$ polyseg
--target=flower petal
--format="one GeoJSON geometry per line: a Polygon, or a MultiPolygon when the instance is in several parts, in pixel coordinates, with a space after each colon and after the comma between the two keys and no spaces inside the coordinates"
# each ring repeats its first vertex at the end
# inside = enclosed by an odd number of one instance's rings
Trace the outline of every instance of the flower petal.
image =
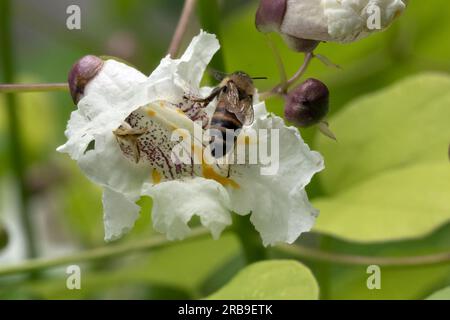
{"type": "Polygon", "coordinates": [[[301,1],[295,0],[287,0],[287,9],[281,27],[281,31],[286,34],[299,38],[317,40],[324,40],[328,38],[327,21],[320,1],[314,0],[305,0],[301,1]]]}
{"type": "Polygon", "coordinates": [[[130,230],[133,226],[139,215],[140,207],[134,202],[139,199],[132,200],[120,193],[114,191],[106,187],[103,192],[104,221],[105,235],[105,241],[111,241],[119,238],[130,230]]]}
{"type": "Polygon", "coordinates": [[[84,97],[78,102],[78,109],[72,113],[66,132],[68,140],[58,151],[68,153],[80,166],[89,179],[104,187],[105,239],[115,239],[131,228],[138,215],[139,208],[134,202],[140,197],[145,182],[147,194],[154,195],[154,217],[159,230],[167,232],[169,238],[181,238],[189,231],[188,222],[194,214],[199,215],[202,223],[217,237],[226,225],[231,223],[228,210],[230,206],[227,192],[221,185],[212,180],[190,178],[194,173],[194,167],[183,170],[182,165],[175,165],[171,162],[169,146],[159,156],[155,150],[164,148],[163,144],[170,145],[170,135],[174,129],[184,129],[193,134],[197,125],[185,114],[176,108],[183,100],[183,96],[191,91],[199,92],[199,83],[208,63],[219,48],[219,43],[214,35],[201,32],[199,36],[195,37],[184,55],[179,59],[164,58],[159,66],[148,78],[138,71],[122,63],[112,60],[106,61],[98,74],[85,86],[84,97]],[[140,148],[137,153],[143,154],[136,163],[124,152],[131,149],[137,140],[140,148]],[[166,172],[170,177],[179,179],[187,174],[189,182],[181,181],[162,182],[166,172]],[[129,128],[123,124],[125,120],[129,121],[129,128]],[[180,199],[176,201],[171,200],[179,195],[180,199]],[[178,207],[172,210],[170,205],[178,207]]]}
{"type": "Polygon", "coordinates": [[[123,63],[113,60],[107,60],[96,77],[89,82],[84,90],[85,96],[78,104],[78,109],[72,113],[66,132],[68,140],[64,145],[59,147],[57,151],[69,153],[75,161],[81,157],[92,140],[94,134],[109,134],[120,125],[125,118],[138,108],[151,102],[162,100],[176,104],[182,101],[182,96],[188,92],[197,90],[202,76],[213,55],[220,47],[215,35],[202,32],[194,38],[183,56],[179,59],[164,58],[156,69],[148,78],[137,70],[123,63]]]}
{"type": "MultiPolygon", "coordinates": [[[[285,127],[283,119],[269,114],[256,119],[251,128],[256,129],[269,129],[267,139],[258,139],[259,149],[262,144],[267,144],[267,149],[270,150],[272,138],[276,138],[270,129],[279,129],[279,159],[272,164],[275,169],[278,165],[278,172],[268,175],[261,174],[265,165],[235,165],[232,169],[232,177],[240,186],[239,190],[229,189],[231,196],[234,211],[240,214],[247,214],[252,211],[251,220],[261,235],[264,245],[274,244],[278,242],[285,242],[292,243],[302,232],[310,230],[318,213],[309,203],[304,188],[310,181],[313,175],[324,168],[323,159],[319,153],[310,150],[308,146],[304,143],[297,129],[293,127],[285,127]]],[[[255,106],[255,109],[262,109],[262,106],[255,106]]]]}
{"type": "MultiPolygon", "coordinates": [[[[262,165],[232,165],[231,173],[233,179],[219,175],[210,164],[193,165],[190,161],[185,167],[173,161],[169,153],[175,142],[170,140],[169,135],[176,129],[183,129],[194,136],[193,144],[187,147],[196,154],[203,149],[204,141],[196,141],[195,131],[202,131],[201,124],[193,122],[196,109],[190,109],[191,114],[184,110],[183,99],[184,94],[204,94],[209,88],[198,88],[203,72],[219,45],[215,36],[203,32],[195,38],[181,59],[164,58],[158,68],[147,78],[136,70],[116,61],[108,60],[98,74],[85,88],[85,96],[80,100],[77,111],[73,112],[66,133],[69,141],[57,150],[69,153],[89,178],[104,187],[105,235],[106,240],[116,239],[131,228],[138,216],[139,208],[135,203],[142,194],[153,197],[153,221],[155,229],[166,234],[169,239],[183,239],[190,231],[188,223],[194,215],[199,216],[202,224],[211,230],[213,237],[217,238],[226,226],[231,224],[230,209],[234,209],[242,214],[252,212],[251,220],[260,232],[265,245],[280,241],[293,242],[301,232],[310,229],[318,212],[309,204],[304,188],[314,173],[323,169],[323,161],[320,155],[310,151],[295,128],[286,128],[282,119],[268,114],[263,103],[255,105],[255,121],[249,129],[280,129],[280,160],[275,162],[279,169],[278,173],[271,176],[261,174],[262,165]],[[233,186],[227,191],[223,185],[233,186]],[[194,175],[203,175],[206,179],[194,175]]],[[[269,141],[263,143],[270,143],[272,133],[268,131],[269,141]]],[[[212,108],[204,113],[211,114],[212,108]]]]}
{"type": "Polygon", "coordinates": [[[181,87],[191,90],[198,90],[201,79],[202,78],[207,66],[216,52],[220,49],[220,45],[215,35],[201,31],[200,34],[193,38],[189,46],[180,59],[173,59],[168,56],[162,59],[160,64],[148,79],[152,80],[156,78],[168,77],[172,77],[172,82],[181,87]]]}
{"type": "MultiPolygon", "coordinates": [[[[188,49],[181,59],[175,60],[168,58],[163,59],[160,65],[148,79],[138,71],[122,63],[112,60],[106,61],[103,67],[96,77],[89,82],[85,89],[85,95],[78,105],[78,110],[73,112],[66,131],[68,141],[57,151],[69,153],[73,159],[78,160],[80,165],[91,180],[120,192],[135,193],[139,184],[151,174],[152,168],[148,166],[146,174],[142,166],[134,166],[127,162],[117,145],[112,132],[120,126],[127,117],[138,109],[145,113],[144,107],[153,102],[158,101],[166,105],[179,103],[183,100],[183,96],[189,89],[178,85],[190,82],[197,87],[201,76],[210,60],[219,47],[218,41],[214,35],[201,32],[199,36],[195,37],[188,49]],[[128,172],[131,177],[127,177],[128,172]]],[[[171,112],[171,123],[176,125],[180,124],[193,127],[193,122],[179,113],[171,112]]],[[[165,155],[170,161],[170,154],[165,155]]]]}
{"type": "Polygon", "coordinates": [[[303,232],[307,232],[311,230],[320,212],[311,205],[304,189],[297,190],[293,190],[287,194],[282,192],[286,190],[277,190],[274,192],[267,191],[267,187],[261,186],[261,190],[255,190],[255,192],[261,191],[262,196],[260,201],[255,208],[250,218],[256,229],[260,233],[264,246],[273,245],[280,242],[293,243],[303,232]],[[265,198],[270,192],[270,197],[265,198]]]}
{"type": "Polygon", "coordinates": [[[357,1],[351,0],[344,0],[340,1],[332,0],[326,0],[324,6],[324,13],[328,21],[328,32],[330,36],[334,41],[345,42],[351,42],[365,37],[374,32],[382,30],[389,26],[392,22],[406,7],[404,1],[400,0],[361,0],[357,1]],[[373,14],[372,9],[376,7],[379,11],[380,15],[380,22],[379,29],[368,29],[369,16],[373,14]]]}
{"type": "Polygon", "coordinates": [[[150,196],[153,198],[152,216],[154,228],[158,231],[166,234],[169,239],[183,239],[189,234],[190,230],[188,223],[194,215],[200,216],[201,224],[210,230],[214,238],[218,238],[225,227],[231,224],[230,209],[231,206],[229,197],[225,188],[215,181],[202,178],[192,178],[194,179],[168,181],[157,185],[144,184],[142,194],[150,196]]]}
{"type": "Polygon", "coordinates": [[[66,134],[68,141],[57,149],[60,152],[68,153],[74,160],[78,160],[84,153],[89,144],[93,139],[94,135],[109,134],[120,125],[123,120],[135,109],[141,105],[147,103],[145,92],[142,88],[147,78],[141,73],[135,69],[115,60],[107,60],[96,77],[87,84],[85,90],[85,95],[78,104],[78,110],[72,112],[65,135],[66,134]]]}
{"type": "Polygon", "coordinates": [[[94,149],[87,152],[78,162],[80,167],[88,178],[95,183],[121,193],[133,196],[139,195],[142,184],[145,180],[150,179],[150,169],[144,165],[137,165],[131,162],[123,155],[115,138],[111,135],[104,136],[100,135],[95,136],[95,145],[94,149]]]}
{"type": "Polygon", "coordinates": [[[207,66],[216,52],[220,49],[220,45],[215,35],[201,31],[201,33],[193,39],[191,43],[181,58],[178,68],[178,74],[188,83],[190,87],[194,87],[198,88],[207,66]]]}
{"type": "Polygon", "coordinates": [[[324,0],[320,1],[314,0],[288,0],[286,13],[280,30],[284,33],[298,38],[322,41],[329,41],[346,43],[358,40],[378,31],[382,30],[388,27],[392,22],[406,7],[407,1],[403,0],[324,0]],[[367,24],[369,17],[373,14],[372,9],[375,5],[379,9],[380,15],[380,24],[379,28],[369,29],[367,24]]]}

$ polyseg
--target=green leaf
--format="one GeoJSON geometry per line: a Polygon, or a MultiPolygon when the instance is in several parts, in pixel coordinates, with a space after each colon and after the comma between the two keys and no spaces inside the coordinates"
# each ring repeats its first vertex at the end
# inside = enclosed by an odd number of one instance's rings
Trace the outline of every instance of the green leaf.
{"type": "Polygon", "coordinates": [[[310,270],[305,266],[299,262],[288,260],[274,260],[255,263],[242,270],[225,286],[215,293],[208,297],[208,299],[235,299],[242,300],[246,299],[255,300],[283,299],[296,300],[313,300],[318,299],[319,289],[316,280],[310,270]]]}
{"type": "MultiPolygon", "coordinates": [[[[450,285],[450,264],[446,263],[427,265],[405,266],[381,266],[381,290],[368,290],[367,285],[367,280],[369,276],[367,272],[367,266],[341,265],[331,263],[327,271],[329,284],[328,299],[368,299],[387,300],[393,299],[412,300],[423,299],[436,289],[450,285]]],[[[425,238],[409,240],[368,244],[342,241],[338,239],[332,239],[325,250],[355,255],[362,255],[374,257],[397,257],[429,255],[447,251],[450,240],[450,223],[425,238]]],[[[322,279],[320,272],[311,265],[318,279],[322,279]]],[[[327,283],[319,283],[322,292],[327,283]]]]}
{"type": "MultiPolygon", "coordinates": [[[[423,299],[436,289],[450,285],[450,263],[445,263],[427,265],[405,266],[381,266],[381,290],[370,290],[367,286],[368,275],[367,270],[368,265],[346,265],[334,263],[325,264],[311,259],[302,259],[313,271],[319,283],[322,299],[336,299],[351,300],[355,299],[370,300],[411,300],[423,299]]],[[[337,253],[343,253],[351,255],[359,255],[375,257],[397,257],[429,255],[447,251],[450,243],[450,223],[427,237],[404,241],[369,243],[359,243],[343,241],[335,238],[324,237],[321,242],[322,250],[337,253]]],[[[286,255],[275,255],[275,259],[286,255]]],[[[300,238],[300,244],[305,240],[300,238]]]]}
{"type": "Polygon", "coordinates": [[[321,210],[321,215],[316,226],[315,230],[337,236],[348,240],[364,242],[394,240],[424,236],[450,220],[450,206],[448,194],[450,187],[450,174],[447,164],[427,163],[381,174],[342,193],[335,197],[318,199],[314,205],[321,210]]]}
{"type": "Polygon", "coordinates": [[[448,287],[447,287],[434,293],[428,297],[427,298],[426,300],[450,300],[450,286],[448,287]]]}
{"type": "Polygon", "coordinates": [[[367,280],[370,275],[367,272],[367,266],[339,266],[333,269],[331,277],[332,284],[328,299],[361,300],[411,300],[422,299],[427,296],[430,289],[435,287],[437,283],[441,283],[447,279],[449,274],[450,268],[444,264],[439,265],[433,265],[401,268],[397,267],[381,267],[381,290],[369,290],[367,287],[367,280]]]}
{"type": "Polygon", "coordinates": [[[450,127],[448,123],[450,116],[450,77],[443,74],[424,74],[403,81],[379,92],[359,99],[350,105],[330,120],[331,126],[338,138],[338,144],[321,137],[317,139],[318,150],[323,154],[326,160],[326,169],[320,177],[324,189],[328,196],[317,199],[314,203],[321,211],[315,230],[333,235],[347,240],[364,242],[397,240],[424,236],[437,228],[450,221],[450,203],[447,198],[450,187],[450,166],[447,153],[450,136],[450,127]]]}
{"type": "Polygon", "coordinates": [[[404,80],[393,86],[371,95],[366,96],[353,102],[340,113],[330,120],[333,129],[338,136],[339,143],[333,143],[320,136],[318,140],[321,152],[330,159],[327,163],[327,173],[321,178],[326,191],[332,192],[338,189],[345,189],[383,171],[390,170],[416,163],[435,160],[447,163],[447,152],[450,135],[450,127],[448,121],[450,117],[450,76],[443,74],[424,74],[404,80]]]}

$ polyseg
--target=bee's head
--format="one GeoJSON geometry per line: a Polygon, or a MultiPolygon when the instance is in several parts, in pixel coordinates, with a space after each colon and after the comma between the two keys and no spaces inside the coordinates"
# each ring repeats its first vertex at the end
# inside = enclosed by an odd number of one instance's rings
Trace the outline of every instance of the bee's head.
{"type": "Polygon", "coordinates": [[[228,80],[233,81],[238,88],[243,91],[248,95],[250,96],[254,95],[255,88],[253,82],[252,78],[246,73],[241,71],[237,71],[233,73],[228,77],[228,80]]]}

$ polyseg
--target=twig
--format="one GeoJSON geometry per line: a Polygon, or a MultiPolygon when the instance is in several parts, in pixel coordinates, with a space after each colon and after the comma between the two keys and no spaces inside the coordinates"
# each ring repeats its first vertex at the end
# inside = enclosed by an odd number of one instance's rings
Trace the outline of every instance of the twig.
{"type": "Polygon", "coordinates": [[[196,5],[197,0],[185,0],[184,6],[173,37],[168,51],[168,53],[173,59],[177,56],[182,40],[187,28],[190,19],[196,5]]]}
{"type": "MultiPolygon", "coordinates": [[[[141,251],[166,247],[179,243],[179,242],[167,240],[165,236],[160,235],[138,242],[113,245],[88,250],[68,256],[60,257],[52,259],[36,259],[27,261],[21,264],[0,268],[0,276],[4,276],[9,275],[36,271],[76,263],[92,261],[129,254],[141,251]]],[[[193,230],[190,236],[187,237],[184,241],[190,240],[191,241],[206,236],[209,232],[209,230],[201,228],[193,230]]]]}
{"type": "Polygon", "coordinates": [[[343,254],[330,252],[327,252],[312,248],[298,245],[283,245],[278,245],[276,249],[282,252],[295,256],[303,258],[308,258],[325,262],[348,265],[373,265],[371,264],[382,266],[410,266],[427,265],[445,263],[450,263],[450,252],[446,252],[419,256],[395,257],[378,257],[354,255],[343,254]]]}
{"type": "Polygon", "coordinates": [[[269,34],[266,35],[267,42],[269,46],[271,49],[276,61],[277,66],[280,76],[280,85],[285,86],[287,82],[287,78],[284,64],[281,57],[279,52],[277,49],[275,44],[274,44],[272,39],[271,39],[269,34]]]}
{"type": "Polygon", "coordinates": [[[305,57],[304,61],[302,65],[298,70],[290,79],[283,83],[283,81],[270,90],[266,92],[261,93],[260,96],[260,100],[264,100],[276,95],[286,95],[287,90],[294,84],[303,76],[307,69],[311,61],[314,57],[314,53],[310,52],[306,53],[305,52],[305,57]]]}
{"type": "Polygon", "coordinates": [[[314,55],[312,52],[309,52],[305,54],[305,58],[303,63],[299,70],[296,72],[292,78],[288,80],[284,89],[286,89],[292,85],[299,79],[301,78],[306,71],[314,55]]]}
{"type": "MultiPolygon", "coordinates": [[[[179,242],[167,240],[164,236],[160,235],[143,241],[106,246],[85,251],[73,255],[51,259],[36,259],[27,261],[21,264],[0,268],[0,276],[10,275],[31,272],[77,263],[94,261],[113,257],[122,256],[133,253],[146,251],[154,249],[154,250],[178,244],[179,242]]],[[[317,249],[296,245],[290,245],[285,244],[276,246],[275,250],[295,257],[306,258],[324,262],[348,265],[369,265],[374,264],[382,266],[413,266],[437,264],[450,262],[450,252],[446,252],[421,256],[399,257],[376,257],[352,255],[328,252],[317,249]]],[[[191,235],[187,237],[184,241],[193,241],[208,235],[209,231],[203,228],[197,228],[192,230],[191,235]]]]}
{"type": "MultiPolygon", "coordinates": [[[[168,52],[172,57],[176,57],[179,50],[180,45],[187,28],[188,24],[196,5],[197,0],[186,0],[183,7],[181,16],[179,21],[174,35],[171,42],[168,52]]],[[[43,83],[41,84],[0,84],[0,93],[12,93],[35,92],[58,91],[66,91],[69,89],[67,83],[43,83]]]]}
{"type": "Polygon", "coordinates": [[[69,89],[67,83],[44,83],[40,84],[0,84],[0,93],[7,93],[28,92],[35,92],[58,91],[66,91],[69,89]]]}

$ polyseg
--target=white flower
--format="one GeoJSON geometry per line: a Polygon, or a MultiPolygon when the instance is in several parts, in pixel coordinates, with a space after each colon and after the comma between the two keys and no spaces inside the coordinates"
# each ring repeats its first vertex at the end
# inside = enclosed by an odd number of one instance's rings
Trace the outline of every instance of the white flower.
{"type": "MultiPolygon", "coordinates": [[[[202,32],[192,41],[182,58],[174,60],[166,56],[153,73],[148,77],[129,66],[114,60],[107,60],[97,74],[86,86],[77,110],[72,113],[66,132],[68,140],[58,151],[68,153],[79,165],[88,178],[104,188],[103,202],[106,240],[116,239],[132,228],[140,210],[136,202],[143,194],[153,198],[152,219],[155,229],[166,234],[169,239],[182,239],[191,232],[188,223],[194,215],[200,216],[201,224],[210,230],[214,238],[218,237],[225,227],[231,224],[231,211],[244,215],[251,213],[251,220],[260,233],[265,245],[281,242],[293,242],[302,232],[310,230],[318,213],[309,203],[304,189],[314,174],[323,169],[323,160],[320,154],[309,149],[302,139],[297,129],[285,126],[281,118],[267,113],[263,102],[254,104],[255,120],[251,126],[243,130],[279,128],[280,144],[279,169],[277,175],[260,175],[261,165],[230,165],[229,174],[213,164],[175,164],[171,158],[171,150],[177,142],[169,140],[174,129],[183,129],[190,133],[202,130],[202,123],[192,121],[200,119],[207,126],[211,113],[212,104],[205,110],[193,110],[185,107],[183,95],[207,96],[211,88],[199,88],[199,84],[207,65],[220,46],[214,35],[202,32]]],[[[203,150],[203,141],[193,140],[193,150],[203,150]]]]}
{"type": "Polygon", "coordinates": [[[263,31],[276,31],[286,36],[298,39],[303,39],[344,43],[352,42],[363,38],[373,33],[387,28],[406,8],[408,0],[262,0],[258,10],[256,23],[259,29],[263,31]]]}

